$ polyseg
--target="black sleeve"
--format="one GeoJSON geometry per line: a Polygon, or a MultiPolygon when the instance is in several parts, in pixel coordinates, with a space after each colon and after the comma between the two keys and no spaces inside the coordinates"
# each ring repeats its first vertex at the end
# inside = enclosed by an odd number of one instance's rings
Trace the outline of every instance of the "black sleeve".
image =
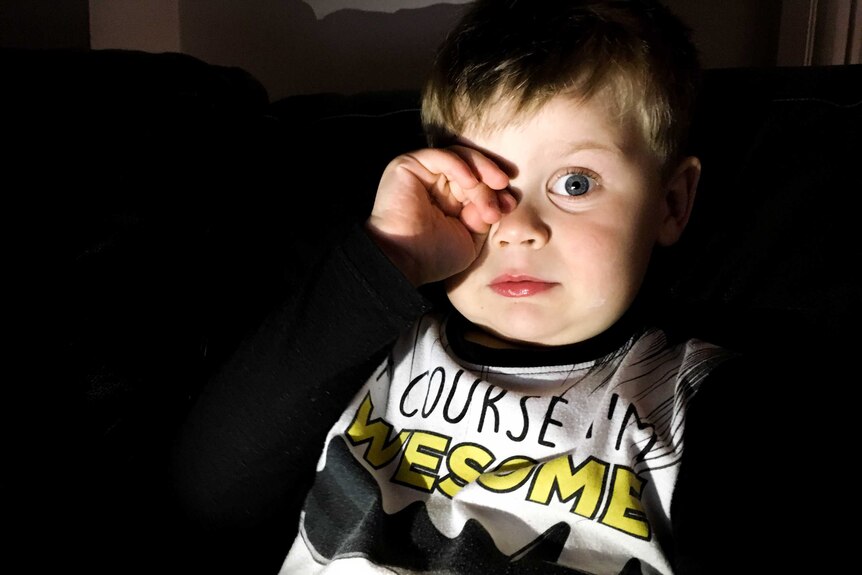
{"type": "MultiPolygon", "coordinates": [[[[216,556],[228,553],[249,572],[250,555],[268,554],[270,567],[283,560],[296,529],[299,508],[312,480],[326,433],[398,335],[430,306],[357,225],[261,324],[207,384],[195,404],[175,445],[172,481],[186,520],[204,533],[206,554],[216,556]]],[[[215,563],[229,560],[224,555],[215,563]]]]}
{"type": "Polygon", "coordinates": [[[841,485],[829,486],[828,471],[834,462],[834,446],[839,437],[834,419],[838,412],[829,395],[834,383],[840,383],[841,370],[824,365],[809,345],[808,350],[785,348],[729,361],[714,371],[691,401],[686,418],[684,455],[672,504],[676,572],[680,574],[775,573],[820,573],[836,559],[837,546],[831,519],[825,518],[826,509],[841,499],[841,485]]]}

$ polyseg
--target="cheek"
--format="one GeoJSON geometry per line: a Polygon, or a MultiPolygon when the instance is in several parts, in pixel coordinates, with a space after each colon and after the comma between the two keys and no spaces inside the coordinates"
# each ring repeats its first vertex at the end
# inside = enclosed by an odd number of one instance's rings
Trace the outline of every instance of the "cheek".
{"type": "Polygon", "coordinates": [[[484,300],[478,296],[480,291],[468,277],[457,279],[452,277],[444,283],[447,297],[450,303],[459,313],[472,322],[481,323],[486,318],[484,300]]]}
{"type": "Polygon", "coordinates": [[[565,265],[573,274],[572,280],[584,286],[593,286],[589,289],[594,295],[591,307],[599,307],[605,304],[605,300],[615,299],[621,295],[630,292],[633,287],[639,285],[652,249],[652,241],[644,231],[644,227],[624,218],[615,219],[610,218],[602,222],[583,223],[579,226],[574,226],[566,236],[560,256],[565,265]]]}
{"type": "Polygon", "coordinates": [[[486,243],[482,248],[478,257],[464,270],[444,280],[444,286],[447,294],[452,300],[452,294],[456,292],[463,292],[468,289],[474,288],[479,280],[479,271],[488,257],[488,247],[486,243]]]}
{"type": "Polygon", "coordinates": [[[608,217],[601,220],[581,220],[562,227],[557,239],[562,247],[560,257],[566,262],[569,269],[583,273],[587,270],[593,270],[600,271],[607,267],[614,267],[619,260],[624,259],[630,248],[632,241],[629,234],[630,230],[617,219],[608,217]]]}
{"type": "Polygon", "coordinates": [[[650,254],[657,241],[662,215],[659,203],[650,199],[650,194],[644,193],[642,197],[642,201],[620,206],[613,221],[616,228],[613,232],[618,239],[620,250],[624,249],[630,258],[642,259],[650,254]]]}
{"type": "Polygon", "coordinates": [[[458,276],[452,276],[454,277],[447,278],[444,282],[445,293],[450,300],[457,296],[458,288],[462,283],[458,276]]]}
{"type": "Polygon", "coordinates": [[[463,306],[469,301],[468,296],[472,288],[470,280],[470,269],[449,278],[444,281],[444,286],[446,294],[453,306],[464,314],[463,306]]]}

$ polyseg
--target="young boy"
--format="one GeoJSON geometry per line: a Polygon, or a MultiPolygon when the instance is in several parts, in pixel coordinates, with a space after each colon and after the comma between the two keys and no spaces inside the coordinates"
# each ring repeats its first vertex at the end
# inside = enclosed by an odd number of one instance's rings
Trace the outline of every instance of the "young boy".
{"type": "Polygon", "coordinates": [[[442,47],[424,94],[423,118],[432,147],[397,157],[384,172],[365,232],[414,287],[442,281],[453,308],[420,315],[371,374],[330,432],[301,519],[299,532],[281,573],[496,573],[514,565],[547,573],[671,573],[674,568],[673,498],[684,454],[687,405],[709,373],[730,354],[701,341],[674,342],[650,324],[640,294],[654,247],[674,244],[688,222],[700,172],[700,161],[683,153],[699,73],[696,54],[682,26],[661,6],[645,1],[476,2],[442,47]]]}
{"type": "Polygon", "coordinates": [[[698,340],[677,340],[658,327],[646,279],[654,249],[674,244],[689,221],[701,163],[684,152],[699,74],[697,55],[682,24],[661,5],[647,0],[476,1],[443,44],[423,96],[423,118],[432,147],[396,157],[382,174],[373,210],[363,229],[353,229],[316,272],[312,282],[264,324],[240,360],[228,365],[202,397],[188,425],[195,458],[184,477],[208,515],[223,523],[251,516],[272,524],[302,507],[297,533],[281,573],[702,573],[723,562],[703,555],[715,528],[699,500],[720,496],[700,452],[689,453],[689,423],[699,392],[733,360],[730,352],[698,340]],[[416,287],[444,286],[447,302],[435,302],[416,287]]]}

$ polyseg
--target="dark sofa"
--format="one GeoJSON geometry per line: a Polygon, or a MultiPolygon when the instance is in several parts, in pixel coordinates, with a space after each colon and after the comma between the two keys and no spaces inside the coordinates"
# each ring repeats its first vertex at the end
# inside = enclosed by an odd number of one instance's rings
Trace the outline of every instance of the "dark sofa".
{"type": "MultiPolygon", "coordinates": [[[[380,171],[395,154],[423,145],[415,91],[300,95],[272,101],[262,85],[242,69],[211,65],[186,55],[115,51],[40,51],[0,50],[0,137],[3,141],[8,337],[3,402],[2,513],[9,537],[3,543],[28,573],[79,567],[89,573],[186,573],[213,569],[199,553],[206,549],[183,521],[171,496],[167,454],[172,436],[201,386],[244,336],[321,255],[340,229],[368,213],[380,171]]],[[[835,67],[708,70],[693,145],[705,168],[691,225],[682,242],[661,256],[671,275],[662,287],[679,326],[722,344],[791,361],[822,364],[819,381],[766,382],[781,394],[799,393],[799,406],[822,411],[786,433],[839,435],[844,388],[858,380],[852,354],[857,347],[862,298],[857,268],[861,244],[855,205],[862,188],[862,65],[835,67]]],[[[268,572],[283,552],[278,548],[260,554],[259,566],[249,563],[247,573],[268,572]]]]}

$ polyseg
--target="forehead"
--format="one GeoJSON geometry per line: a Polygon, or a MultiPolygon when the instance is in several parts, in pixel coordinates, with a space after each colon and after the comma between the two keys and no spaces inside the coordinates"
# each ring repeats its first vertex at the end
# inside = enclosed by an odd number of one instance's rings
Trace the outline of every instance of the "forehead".
{"type": "Polygon", "coordinates": [[[502,100],[489,107],[479,119],[467,125],[461,136],[462,140],[489,147],[492,152],[502,153],[506,150],[518,150],[534,148],[536,152],[552,155],[573,153],[585,148],[623,154],[637,153],[645,143],[641,133],[629,115],[621,114],[603,98],[595,97],[586,100],[565,95],[558,95],[535,107],[518,109],[510,102],[502,100]]]}

